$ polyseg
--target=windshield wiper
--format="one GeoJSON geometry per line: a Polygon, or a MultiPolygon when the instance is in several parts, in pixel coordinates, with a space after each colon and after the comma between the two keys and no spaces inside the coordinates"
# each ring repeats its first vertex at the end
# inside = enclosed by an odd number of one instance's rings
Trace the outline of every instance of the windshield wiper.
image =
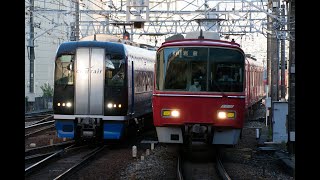
{"type": "Polygon", "coordinates": [[[214,84],[222,94],[223,96],[227,96],[224,94],[224,92],[220,86],[216,81],[216,80],[213,79],[214,84]]]}

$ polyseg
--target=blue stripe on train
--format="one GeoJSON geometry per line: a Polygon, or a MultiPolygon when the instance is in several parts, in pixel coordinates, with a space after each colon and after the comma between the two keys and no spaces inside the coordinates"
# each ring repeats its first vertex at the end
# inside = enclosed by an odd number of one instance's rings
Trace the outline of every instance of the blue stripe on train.
{"type": "Polygon", "coordinates": [[[123,128],[123,123],[104,123],[103,128],[103,134],[104,132],[103,137],[105,139],[120,139],[122,134],[123,128]]]}
{"type": "Polygon", "coordinates": [[[56,120],[55,123],[55,125],[57,132],[59,138],[74,138],[74,123],[73,121],[63,120],[56,120]]]}

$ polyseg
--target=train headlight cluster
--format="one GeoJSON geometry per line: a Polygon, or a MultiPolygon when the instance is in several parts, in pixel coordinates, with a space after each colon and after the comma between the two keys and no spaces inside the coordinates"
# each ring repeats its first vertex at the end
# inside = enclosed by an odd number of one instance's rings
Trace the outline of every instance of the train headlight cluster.
{"type": "Polygon", "coordinates": [[[220,119],[234,119],[236,114],[234,111],[218,111],[217,114],[217,118],[220,119]]]}
{"type": "Polygon", "coordinates": [[[110,109],[119,107],[117,108],[120,108],[123,106],[121,104],[109,103],[108,102],[107,107],[110,109]]]}
{"type": "Polygon", "coordinates": [[[61,102],[57,103],[57,106],[60,107],[60,106],[65,107],[71,107],[72,105],[72,103],[70,102],[64,103],[66,102],[60,103],[61,102]]]}
{"type": "Polygon", "coordinates": [[[162,110],[161,112],[161,116],[164,117],[170,118],[168,117],[172,118],[176,118],[180,117],[180,112],[179,110],[171,109],[173,110],[167,109],[166,110],[162,110]]]}

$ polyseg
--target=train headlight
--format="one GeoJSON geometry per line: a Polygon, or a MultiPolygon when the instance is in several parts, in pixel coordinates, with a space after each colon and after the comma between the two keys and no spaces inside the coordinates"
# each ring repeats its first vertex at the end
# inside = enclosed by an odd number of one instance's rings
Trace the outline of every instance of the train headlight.
{"type": "Polygon", "coordinates": [[[180,111],[178,110],[162,110],[161,114],[163,118],[164,117],[169,118],[169,117],[176,118],[180,117],[180,111]]]}
{"type": "Polygon", "coordinates": [[[108,103],[107,106],[110,110],[113,106],[113,104],[112,103],[108,103]]]}
{"type": "Polygon", "coordinates": [[[72,103],[71,102],[63,103],[59,103],[61,102],[57,103],[57,106],[60,107],[60,106],[67,107],[71,107],[72,105],[72,103]]]}
{"type": "Polygon", "coordinates": [[[179,117],[180,116],[180,112],[178,110],[175,110],[171,111],[171,116],[175,117],[179,117]]]}
{"type": "Polygon", "coordinates": [[[218,111],[217,115],[218,119],[234,119],[235,117],[235,112],[231,111],[226,112],[228,111],[218,111]]]}
{"type": "Polygon", "coordinates": [[[67,102],[66,105],[67,107],[71,107],[73,105],[69,102],[67,102]]]}
{"type": "Polygon", "coordinates": [[[223,111],[219,111],[221,112],[218,112],[218,119],[226,119],[227,115],[227,113],[223,111]]]}
{"type": "Polygon", "coordinates": [[[118,104],[108,103],[107,106],[109,109],[116,108],[116,107],[120,108],[123,106],[120,104],[116,105],[118,104]]]}

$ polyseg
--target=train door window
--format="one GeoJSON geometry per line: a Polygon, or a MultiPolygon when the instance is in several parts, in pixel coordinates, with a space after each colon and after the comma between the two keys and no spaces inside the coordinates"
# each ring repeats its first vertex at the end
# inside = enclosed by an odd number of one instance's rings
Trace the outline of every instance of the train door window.
{"type": "Polygon", "coordinates": [[[74,83],[74,55],[61,55],[56,59],[55,66],[55,84],[60,85],[73,85],[74,83]]]}

